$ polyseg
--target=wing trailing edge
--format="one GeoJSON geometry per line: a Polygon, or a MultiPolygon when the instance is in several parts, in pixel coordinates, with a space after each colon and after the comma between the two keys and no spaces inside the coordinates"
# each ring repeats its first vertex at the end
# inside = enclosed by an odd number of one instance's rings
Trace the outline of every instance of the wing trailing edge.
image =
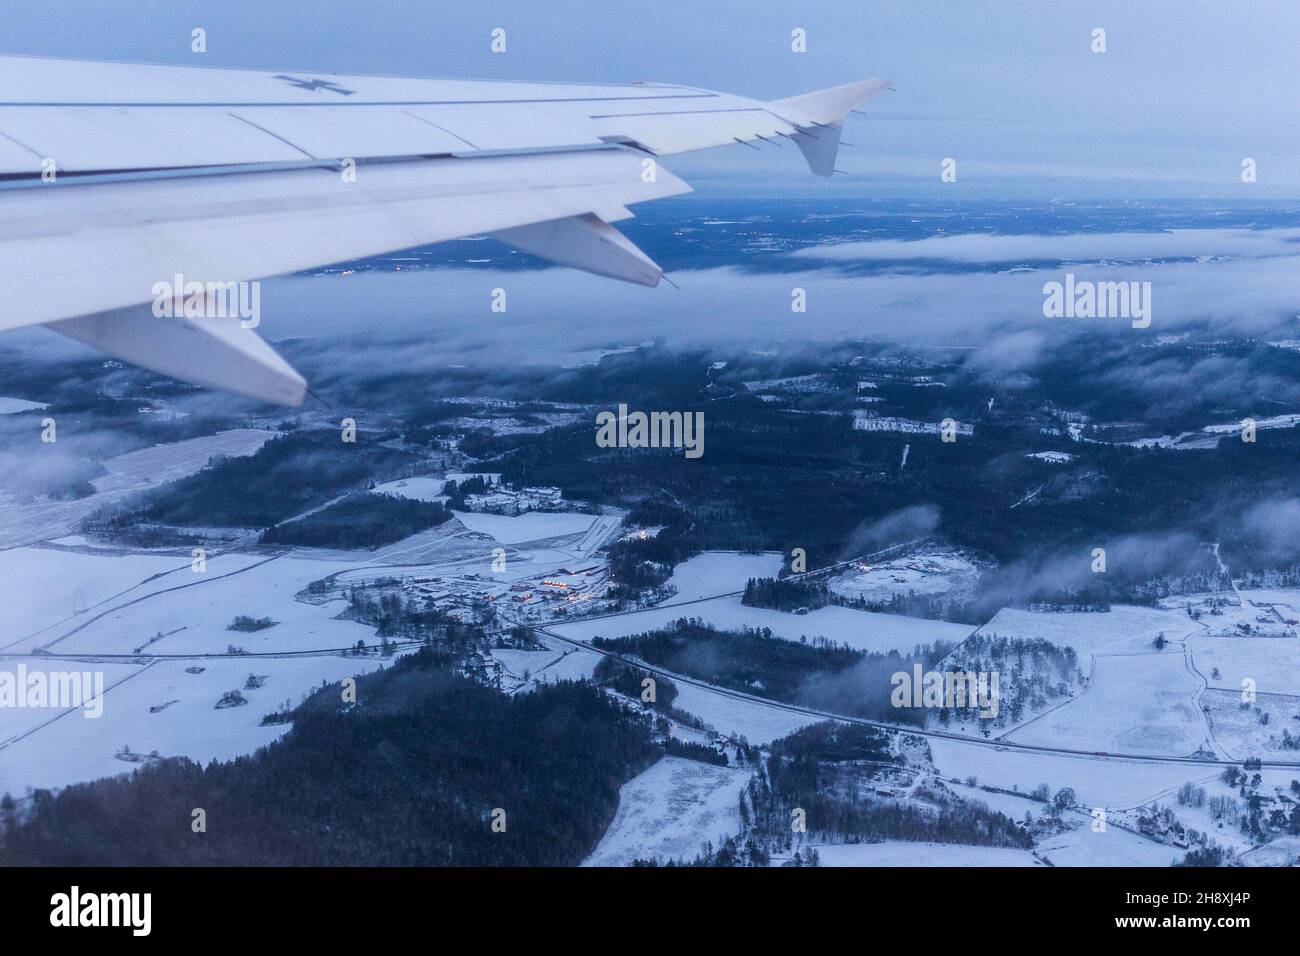
{"type": "Polygon", "coordinates": [[[647,286],[657,285],[663,270],[609,223],[628,217],[628,205],[691,191],[651,157],[780,137],[793,139],[816,175],[833,173],[845,114],[890,87],[887,80],[867,80],[768,102],[698,88],[656,84],[594,86],[222,70],[0,56],[0,282],[10,308],[0,312],[0,330],[41,325],[160,373],[280,404],[301,403],[306,383],[265,341],[235,318],[156,318],[148,306],[160,285],[226,286],[467,236],[488,234],[553,262],[647,286]]]}

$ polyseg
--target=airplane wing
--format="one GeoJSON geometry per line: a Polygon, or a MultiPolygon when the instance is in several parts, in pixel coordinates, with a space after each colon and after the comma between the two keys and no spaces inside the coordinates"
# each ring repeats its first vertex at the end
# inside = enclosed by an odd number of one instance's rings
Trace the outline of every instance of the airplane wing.
{"type": "Polygon", "coordinates": [[[657,163],[658,156],[780,136],[796,142],[815,174],[832,173],[844,114],[888,87],[875,79],[769,103],[683,86],[536,84],[237,70],[0,57],[0,287],[6,296],[0,331],[41,324],[128,361],[188,381],[291,406],[302,402],[306,382],[254,330],[248,284],[257,279],[466,236],[489,234],[540,257],[602,275],[653,287],[663,271],[610,224],[630,216],[631,204],[687,192],[690,187],[657,163]]]}

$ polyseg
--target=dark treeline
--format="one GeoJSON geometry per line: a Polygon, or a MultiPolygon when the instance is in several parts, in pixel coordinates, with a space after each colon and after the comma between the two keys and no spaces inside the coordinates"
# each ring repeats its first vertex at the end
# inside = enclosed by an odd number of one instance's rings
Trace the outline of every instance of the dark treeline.
{"type": "Polygon", "coordinates": [[[923,712],[917,707],[894,708],[890,702],[891,674],[909,670],[917,660],[927,665],[948,653],[950,646],[920,647],[911,658],[894,651],[887,653],[868,653],[837,644],[819,636],[792,641],[773,636],[770,630],[721,631],[697,619],[682,618],[659,630],[618,638],[594,637],[592,646],[633,656],[657,666],[721,686],[776,700],[845,714],[923,725],[923,712]]]}
{"type": "Polygon", "coordinates": [[[443,493],[448,496],[447,508],[466,511],[466,498],[471,495],[482,494],[489,489],[485,478],[474,476],[459,482],[452,480],[446,482],[443,489],[443,493]]]}
{"type": "Polygon", "coordinates": [[[608,548],[612,589],[611,596],[618,601],[635,600],[646,592],[664,586],[675,565],[697,554],[699,550],[692,541],[690,520],[684,511],[661,497],[653,497],[639,503],[631,509],[624,523],[633,527],[659,527],[658,533],[649,537],[617,541],[608,548]]]}
{"type": "Polygon", "coordinates": [[[770,758],[749,785],[748,795],[754,830],[776,842],[790,840],[792,814],[795,808],[804,809],[808,835],[832,842],[871,842],[883,840],[908,840],[1029,848],[1033,839],[1005,815],[951,796],[926,795],[941,804],[935,807],[861,795],[868,787],[846,785],[846,781],[871,779],[878,771],[878,762],[893,763],[884,733],[866,727],[821,726],[802,730],[774,744],[770,758]]]}
{"type": "MultiPolygon", "coordinates": [[[[1040,638],[1010,638],[993,634],[976,633],[968,637],[942,664],[945,671],[961,670],[982,674],[999,674],[997,717],[979,717],[979,704],[968,699],[962,709],[942,707],[933,715],[944,728],[952,721],[975,720],[986,737],[996,728],[1006,728],[1070,697],[1087,686],[1087,678],[1080,668],[1076,648],[1040,638]]],[[[1103,617],[1097,626],[1104,628],[1103,617]]]]}
{"type": "Polygon", "coordinates": [[[282,740],[238,760],[201,766],[185,759],[170,759],[132,774],[69,787],[56,794],[37,790],[23,822],[9,815],[3,837],[3,860],[10,865],[210,866],[215,865],[576,865],[593,849],[615,813],[620,785],[657,759],[647,720],[630,712],[590,684],[559,683],[511,698],[453,675],[445,667],[450,658],[425,650],[359,680],[357,704],[342,710],[338,685],[322,689],[295,712],[293,728],[282,740]],[[206,812],[206,833],[191,829],[195,807],[206,812]],[[505,832],[494,832],[492,823],[502,819],[505,832]]]}
{"type": "Polygon", "coordinates": [[[814,843],[868,843],[888,840],[919,841],[1028,849],[1033,845],[1032,836],[1009,818],[981,803],[967,802],[942,789],[928,788],[924,802],[905,801],[875,793],[877,782],[905,764],[892,750],[888,733],[869,727],[828,722],[809,726],[772,743],[768,758],[755,764],[756,772],[740,799],[741,834],[706,846],[691,860],[638,860],[638,865],[739,866],[768,866],[777,854],[787,855],[792,866],[818,865],[814,843]],[[803,830],[796,833],[795,820],[802,822],[803,830]]]}
{"type": "Polygon", "coordinates": [[[815,580],[810,581],[768,578],[751,578],[747,582],[742,600],[744,605],[787,611],[806,609],[811,610],[825,606],[831,602],[829,590],[823,582],[815,580]]]}
{"type": "Polygon", "coordinates": [[[275,525],[263,532],[261,543],[291,546],[348,549],[374,549],[446,522],[453,517],[452,512],[440,502],[418,500],[390,495],[359,491],[303,518],[275,525]]]}
{"type": "MultiPolygon", "coordinates": [[[[483,632],[479,627],[457,621],[438,609],[428,607],[394,590],[380,588],[374,591],[357,586],[348,592],[349,605],[342,616],[346,619],[373,626],[378,637],[385,642],[391,639],[420,641],[439,644],[443,650],[454,653],[466,653],[483,643],[483,632]]],[[[515,646],[528,646],[532,643],[531,632],[523,628],[514,628],[510,638],[515,646]]]]}
{"type": "Polygon", "coordinates": [[[671,718],[684,725],[698,729],[705,728],[699,718],[674,706],[678,693],[678,687],[670,678],[660,675],[653,675],[647,671],[608,656],[601,656],[593,671],[593,680],[633,700],[640,700],[656,711],[671,718]],[[653,680],[653,700],[647,700],[647,679],[653,680]]]}
{"type": "MultiPolygon", "coordinates": [[[[939,536],[1007,564],[1075,550],[1085,554],[1098,543],[1141,534],[1184,532],[1198,540],[1218,540],[1236,569],[1276,567],[1269,540],[1258,528],[1202,506],[1206,500],[1229,501],[1234,512],[1300,492],[1294,461],[1300,452],[1300,432],[1294,429],[1262,430],[1255,444],[1223,439],[1215,449],[1188,450],[1081,442],[1043,432],[1064,427],[1042,409],[1097,405],[1096,384],[1056,367],[1056,380],[999,399],[995,411],[987,410],[988,386],[953,368],[914,363],[906,372],[939,377],[946,388],[921,388],[865,370],[859,374],[878,379],[879,413],[933,422],[948,416],[975,426],[975,433],[948,444],[931,435],[854,430],[852,386],[841,368],[823,366],[826,380],[843,393],[783,397],[780,403],[763,402],[732,383],[727,402],[707,400],[725,387],[688,368],[675,378],[667,367],[686,359],[649,352],[618,362],[602,362],[586,402],[616,381],[630,408],[708,408],[706,454],[688,462],[665,451],[597,448],[594,420],[532,436],[510,436],[483,450],[510,479],[561,486],[569,497],[629,507],[656,495],[672,501],[690,516],[689,544],[696,549],[806,551],[811,569],[863,551],[859,530],[911,506],[942,504],[939,536]],[[1024,458],[1027,452],[1067,449],[1075,460],[1058,466],[1024,458]],[[1034,492],[1026,507],[1010,507],[1034,492]],[[910,447],[906,466],[901,465],[903,446],[910,447]],[[811,409],[844,414],[800,414],[811,409]]],[[[1150,573],[1195,574],[1204,570],[1186,553],[1187,567],[1145,568],[1126,584],[1108,583],[1105,600],[1121,600],[1150,573]]],[[[1123,419],[1130,422],[1149,405],[1160,428],[1172,423],[1163,393],[1157,402],[1134,396],[1123,419]]],[[[1225,417],[1222,407],[1209,406],[1180,413],[1175,419],[1196,427],[1225,417]]],[[[1253,362],[1283,361],[1266,350],[1247,350],[1253,362]]],[[[1116,362],[1145,363],[1151,356],[1136,353],[1114,356],[1116,362]]],[[[999,599],[1033,600],[1014,592],[999,599]]]]}
{"type": "Polygon", "coordinates": [[[593,646],[634,656],[655,665],[719,685],[793,703],[808,675],[824,672],[840,672],[858,663],[865,656],[860,652],[816,638],[810,643],[800,643],[773,637],[770,631],[723,631],[695,619],[681,618],[665,629],[614,639],[597,637],[591,642],[593,646]]]}
{"type": "Polygon", "coordinates": [[[677,756],[719,766],[727,766],[729,762],[726,753],[708,745],[692,741],[686,741],[669,735],[664,741],[665,751],[668,756],[677,756]]]}
{"type": "Polygon", "coordinates": [[[351,489],[361,490],[368,479],[411,467],[418,460],[413,455],[383,446],[378,438],[359,433],[354,443],[341,442],[339,430],[297,430],[266,442],[254,455],[215,459],[204,470],[132,499],[126,506],[114,510],[111,522],[124,528],[142,522],[194,527],[267,528],[351,489]]]}

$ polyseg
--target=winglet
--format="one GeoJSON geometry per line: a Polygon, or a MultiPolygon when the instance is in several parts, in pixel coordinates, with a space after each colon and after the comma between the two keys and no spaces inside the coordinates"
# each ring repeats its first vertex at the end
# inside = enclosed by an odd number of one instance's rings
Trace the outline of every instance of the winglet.
{"type": "Polygon", "coordinates": [[[873,98],[890,87],[893,81],[870,79],[773,101],[772,105],[781,113],[800,126],[840,122],[849,110],[873,98]]]}
{"type": "Polygon", "coordinates": [[[843,119],[851,109],[873,98],[891,86],[891,81],[870,79],[774,101],[770,104],[776,112],[795,126],[798,131],[791,137],[799,147],[814,174],[828,177],[834,173],[843,119]]]}

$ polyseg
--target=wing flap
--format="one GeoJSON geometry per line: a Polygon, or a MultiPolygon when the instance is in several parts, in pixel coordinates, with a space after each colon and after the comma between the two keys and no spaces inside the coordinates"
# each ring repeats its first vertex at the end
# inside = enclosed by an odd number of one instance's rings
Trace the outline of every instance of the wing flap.
{"type": "Polygon", "coordinates": [[[504,230],[492,234],[500,241],[553,262],[599,275],[651,287],[656,286],[663,274],[662,268],[606,221],[596,216],[588,214],[504,230]]]}
{"type": "Polygon", "coordinates": [[[0,150],[0,174],[39,174],[42,159],[53,159],[61,172],[143,169],[301,161],[305,154],[284,141],[241,120],[227,110],[210,108],[136,109],[8,107],[0,110],[0,135],[25,147],[22,152],[9,155],[0,150]]]}
{"type": "Polygon", "coordinates": [[[135,307],[51,323],[48,328],[114,356],[159,373],[194,384],[215,387],[273,404],[295,406],[303,401],[307,382],[276,351],[236,317],[193,319],[155,317],[149,307],[135,307]]]}

